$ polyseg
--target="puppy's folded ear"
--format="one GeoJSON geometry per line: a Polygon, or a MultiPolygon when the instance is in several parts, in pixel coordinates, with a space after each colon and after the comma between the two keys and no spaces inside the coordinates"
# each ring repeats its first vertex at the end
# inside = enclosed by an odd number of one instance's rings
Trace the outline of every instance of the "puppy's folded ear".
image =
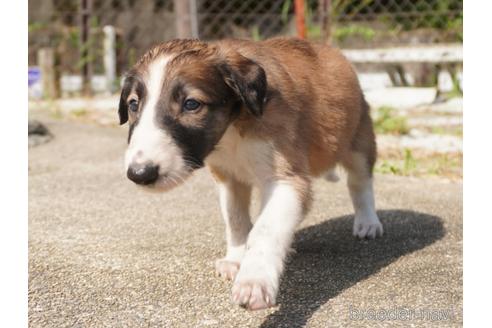
{"type": "Polygon", "coordinates": [[[123,97],[120,97],[118,113],[119,115],[120,126],[121,125],[125,124],[128,120],[128,110],[126,102],[123,97]]]}
{"type": "Polygon", "coordinates": [[[129,78],[126,78],[121,92],[119,103],[118,113],[119,117],[120,125],[121,125],[125,124],[128,120],[128,108],[127,99],[130,94],[132,86],[133,83],[131,82],[129,78]]]}
{"type": "Polygon", "coordinates": [[[233,90],[253,115],[257,116],[261,116],[263,112],[264,99],[266,94],[267,86],[266,74],[263,68],[254,61],[243,56],[238,53],[226,56],[225,61],[219,65],[219,69],[224,77],[225,83],[233,90]]]}

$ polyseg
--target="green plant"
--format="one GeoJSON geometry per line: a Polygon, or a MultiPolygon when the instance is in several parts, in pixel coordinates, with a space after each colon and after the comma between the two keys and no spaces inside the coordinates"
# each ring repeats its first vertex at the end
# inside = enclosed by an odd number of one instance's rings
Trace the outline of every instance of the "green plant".
{"type": "Polygon", "coordinates": [[[408,134],[409,130],[406,117],[395,115],[395,109],[390,107],[384,106],[378,109],[374,123],[374,128],[377,133],[386,134],[394,134],[401,135],[408,134]]]}
{"type": "Polygon", "coordinates": [[[374,169],[376,173],[409,176],[438,176],[462,179],[462,153],[447,153],[443,154],[423,152],[416,149],[405,149],[401,150],[394,150],[381,153],[374,169]]]}
{"type": "Polygon", "coordinates": [[[288,23],[289,17],[289,13],[292,2],[292,0],[285,0],[283,4],[282,3],[281,14],[281,20],[284,25],[288,23]]]}
{"type": "Polygon", "coordinates": [[[431,127],[430,132],[433,134],[441,135],[445,135],[446,133],[446,131],[444,127],[440,126],[433,126],[435,127],[431,127]]]}
{"type": "Polygon", "coordinates": [[[349,1],[343,0],[332,0],[329,15],[330,16],[329,20],[331,24],[331,36],[335,41],[341,42],[353,36],[358,36],[367,41],[372,41],[377,33],[371,28],[353,24],[346,26],[337,26],[337,20],[341,17],[345,17],[345,21],[352,21],[355,15],[374,4],[374,0],[349,1]]]}
{"type": "Polygon", "coordinates": [[[375,1],[373,0],[352,1],[342,0],[332,0],[330,16],[331,16],[331,21],[335,21],[337,17],[339,17],[343,14],[347,12],[352,13],[352,16],[357,14],[362,10],[370,6],[375,1]]]}
{"type": "Polygon", "coordinates": [[[82,108],[78,109],[76,109],[71,111],[71,114],[75,117],[79,118],[80,117],[86,116],[88,113],[86,109],[82,108]]]}
{"type": "Polygon", "coordinates": [[[404,150],[403,170],[403,171],[405,175],[409,175],[412,172],[417,168],[417,162],[413,155],[411,150],[407,148],[405,149],[404,150]]]}
{"type": "Polygon", "coordinates": [[[252,27],[252,32],[251,30],[252,35],[252,39],[255,41],[260,41],[262,39],[261,36],[259,28],[257,25],[256,25],[252,27]]]}
{"type": "Polygon", "coordinates": [[[39,31],[47,27],[49,25],[43,22],[31,22],[29,23],[28,24],[28,33],[35,32],[39,31]]]}
{"type": "Polygon", "coordinates": [[[416,174],[418,165],[417,164],[417,159],[413,155],[412,150],[405,148],[403,154],[403,159],[399,160],[398,159],[394,160],[390,160],[386,159],[382,160],[376,165],[375,170],[376,172],[386,174],[403,175],[407,176],[416,174]]]}
{"type": "Polygon", "coordinates": [[[60,108],[56,103],[56,102],[51,99],[48,99],[47,102],[47,107],[52,118],[57,119],[61,119],[63,118],[63,114],[60,108]]]}
{"type": "Polygon", "coordinates": [[[333,36],[336,40],[342,42],[350,37],[358,36],[362,37],[365,41],[369,41],[373,40],[376,34],[375,30],[371,28],[358,25],[353,25],[341,27],[337,27],[334,29],[333,36]]]}
{"type": "Polygon", "coordinates": [[[101,54],[101,49],[98,50],[95,46],[97,42],[96,34],[92,32],[99,29],[100,25],[98,21],[97,17],[91,17],[90,24],[90,30],[88,36],[87,41],[83,43],[78,43],[81,56],[76,65],[77,69],[82,69],[83,66],[89,63],[94,63],[101,54]]]}
{"type": "Polygon", "coordinates": [[[79,28],[71,28],[70,30],[69,28],[68,34],[66,37],[66,39],[68,43],[71,47],[76,48],[79,46],[80,38],[79,28]]]}
{"type": "Polygon", "coordinates": [[[388,24],[391,30],[409,30],[423,28],[428,28],[443,31],[442,36],[445,40],[449,40],[463,42],[463,23],[462,0],[429,0],[427,1],[416,1],[413,5],[412,14],[408,14],[407,11],[401,12],[397,12],[397,8],[388,10],[388,14],[381,16],[382,21],[388,24]]]}
{"type": "Polygon", "coordinates": [[[376,164],[375,171],[378,173],[386,174],[390,174],[401,175],[402,173],[401,169],[395,162],[386,160],[381,161],[377,166],[376,164]]]}

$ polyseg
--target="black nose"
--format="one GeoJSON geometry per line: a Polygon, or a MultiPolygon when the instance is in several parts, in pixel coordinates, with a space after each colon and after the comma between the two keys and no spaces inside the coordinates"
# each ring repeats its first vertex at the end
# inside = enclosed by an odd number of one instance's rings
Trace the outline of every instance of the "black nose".
{"type": "Polygon", "coordinates": [[[128,167],[127,173],[127,177],[134,182],[138,184],[145,185],[151,184],[157,180],[158,174],[159,166],[155,166],[147,164],[133,164],[128,167]]]}

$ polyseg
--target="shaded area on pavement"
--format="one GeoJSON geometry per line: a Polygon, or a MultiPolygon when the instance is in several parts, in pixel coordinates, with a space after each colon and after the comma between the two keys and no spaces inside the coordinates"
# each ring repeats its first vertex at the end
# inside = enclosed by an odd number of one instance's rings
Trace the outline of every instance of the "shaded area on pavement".
{"type": "Polygon", "coordinates": [[[297,232],[294,247],[296,251],[287,265],[285,274],[282,280],[278,302],[280,306],[278,310],[267,317],[260,327],[302,327],[319,307],[346,289],[373,274],[402,256],[423,248],[442,238],[445,233],[441,218],[423,213],[401,210],[386,210],[377,212],[385,228],[385,236],[375,241],[363,241],[347,238],[346,233],[350,231],[354,216],[344,216],[332,219],[306,228],[297,232]]]}

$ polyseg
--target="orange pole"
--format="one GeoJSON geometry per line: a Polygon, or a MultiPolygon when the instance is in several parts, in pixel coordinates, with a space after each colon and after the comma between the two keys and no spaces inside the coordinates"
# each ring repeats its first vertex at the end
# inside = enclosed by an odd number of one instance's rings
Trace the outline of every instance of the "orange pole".
{"type": "Polygon", "coordinates": [[[304,0],[295,0],[295,8],[296,22],[297,34],[299,38],[304,39],[305,39],[306,35],[305,19],[304,0]]]}

